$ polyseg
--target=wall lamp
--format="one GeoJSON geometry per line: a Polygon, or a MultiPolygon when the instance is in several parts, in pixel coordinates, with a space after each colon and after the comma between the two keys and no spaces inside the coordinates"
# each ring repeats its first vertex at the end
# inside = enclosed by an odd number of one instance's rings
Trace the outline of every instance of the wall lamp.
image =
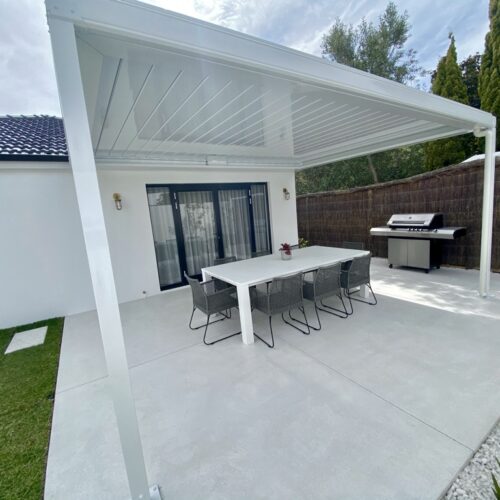
{"type": "Polygon", "coordinates": [[[115,206],[117,210],[121,210],[122,208],[122,201],[121,194],[119,193],[113,193],[113,199],[115,203],[115,206]]]}
{"type": "Polygon", "coordinates": [[[290,198],[290,193],[286,187],[284,188],[283,189],[283,196],[285,200],[289,200],[290,198]]]}

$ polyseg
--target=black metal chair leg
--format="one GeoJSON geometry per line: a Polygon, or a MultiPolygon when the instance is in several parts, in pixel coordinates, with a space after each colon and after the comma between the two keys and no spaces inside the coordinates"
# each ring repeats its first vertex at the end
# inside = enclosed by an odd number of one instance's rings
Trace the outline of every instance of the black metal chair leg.
{"type": "Polygon", "coordinates": [[[349,316],[353,314],[353,307],[352,303],[351,296],[348,292],[347,289],[344,289],[344,296],[348,299],[350,308],[350,313],[349,310],[348,312],[346,307],[347,314],[349,315],[349,316]]]}
{"type": "Polygon", "coordinates": [[[341,294],[337,295],[341,300],[344,310],[336,308],[327,304],[325,304],[323,300],[320,300],[320,305],[321,303],[322,308],[318,307],[319,310],[338,317],[345,319],[350,315],[347,310],[341,294]]]}
{"type": "Polygon", "coordinates": [[[231,319],[232,316],[231,309],[229,309],[227,310],[218,314],[220,314],[226,318],[227,319],[231,319]]]}
{"type": "MultiPolygon", "coordinates": [[[[196,308],[193,308],[189,323],[189,328],[194,331],[202,328],[206,327],[206,324],[203,324],[199,326],[195,327],[192,326],[192,322],[196,308]]],[[[215,320],[209,323],[210,325],[219,322],[229,318],[227,316],[223,315],[223,318],[221,318],[217,320],[215,320]]]]}
{"type": "Polygon", "coordinates": [[[322,327],[318,312],[318,308],[317,307],[316,302],[314,302],[314,308],[316,313],[318,325],[317,327],[310,324],[304,322],[292,316],[290,310],[289,313],[290,319],[314,330],[317,331],[321,330],[322,327]]]}
{"type": "Polygon", "coordinates": [[[234,333],[218,339],[214,341],[210,342],[206,342],[206,331],[204,337],[204,344],[210,346],[222,341],[238,335],[241,335],[241,331],[238,332],[234,333]]]}
{"type": "MultiPolygon", "coordinates": [[[[303,314],[304,315],[305,323],[303,323],[300,321],[297,322],[300,323],[305,324],[307,327],[307,331],[306,331],[302,329],[290,322],[285,319],[284,313],[281,314],[282,320],[288,325],[294,328],[300,332],[305,335],[310,335],[310,326],[308,323],[304,308],[299,308],[303,314]]],[[[288,313],[290,318],[290,320],[295,321],[291,314],[289,309],[288,313]]]]}
{"type": "Polygon", "coordinates": [[[230,338],[241,334],[241,331],[225,336],[214,341],[208,342],[207,342],[206,338],[209,325],[221,320],[210,322],[209,323],[210,315],[207,316],[207,321],[205,325],[205,329],[203,339],[204,344],[209,346],[230,338]]]}
{"type": "MultiPolygon", "coordinates": [[[[351,293],[347,291],[350,302],[352,300],[374,306],[378,303],[376,295],[374,293],[370,283],[365,284],[369,289],[372,295],[374,300],[372,301],[351,297],[351,293]]],[[[351,306],[352,308],[352,304],[351,302],[351,306]]]]}
{"type": "Polygon", "coordinates": [[[207,314],[207,319],[206,323],[205,328],[203,339],[203,342],[207,345],[208,345],[206,341],[206,337],[208,329],[210,317],[210,313],[208,316],[207,314]]]}
{"type": "Polygon", "coordinates": [[[274,342],[274,338],[272,326],[272,316],[269,316],[269,323],[271,338],[271,343],[269,343],[262,338],[256,333],[254,332],[255,337],[256,337],[270,348],[274,348],[275,343],[274,342]]]}

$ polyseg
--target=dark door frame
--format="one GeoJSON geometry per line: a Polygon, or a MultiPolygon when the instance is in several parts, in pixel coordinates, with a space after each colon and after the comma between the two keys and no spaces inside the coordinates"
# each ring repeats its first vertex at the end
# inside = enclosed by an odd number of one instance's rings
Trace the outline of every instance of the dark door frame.
{"type": "MultiPolygon", "coordinates": [[[[149,183],[145,185],[147,195],[149,188],[168,188],[173,211],[173,215],[177,244],[177,248],[181,277],[181,282],[173,284],[160,286],[161,291],[185,285],[187,283],[184,277],[184,271],[187,271],[187,264],[183,230],[179,207],[178,193],[182,192],[197,191],[211,191],[214,208],[214,212],[217,243],[217,249],[220,257],[224,257],[224,249],[222,229],[222,224],[219,201],[218,192],[222,190],[246,190],[248,194],[248,205],[250,221],[250,229],[251,251],[256,252],[256,243],[252,196],[251,187],[257,185],[261,185],[265,186],[269,249],[272,253],[271,227],[270,220],[269,199],[267,186],[267,182],[247,182],[243,183],[192,183],[186,184],[164,183],[149,183]]],[[[200,278],[201,274],[194,277],[200,278]]]]}

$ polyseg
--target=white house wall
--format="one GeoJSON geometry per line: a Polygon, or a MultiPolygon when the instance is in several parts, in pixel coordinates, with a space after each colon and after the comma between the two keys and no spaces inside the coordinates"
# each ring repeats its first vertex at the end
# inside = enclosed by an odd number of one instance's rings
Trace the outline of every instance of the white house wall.
{"type": "MultiPolygon", "coordinates": [[[[78,312],[95,308],[72,176],[68,164],[54,164],[54,170],[46,170],[50,165],[44,163],[44,170],[23,170],[28,164],[13,161],[13,170],[0,169],[0,328],[78,312]]],[[[5,162],[1,162],[0,167],[4,167],[5,162]]]]}
{"type": "MultiPolygon", "coordinates": [[[[66,164],[2,162],[0,166],[0,281],[0,328],[91,310],[95,307],[75,193],[70,167],[66,164]]],[[[280,243],[297,241],[297,227],[294,173],[290,171],[238,170],[213,170],[203,171],[182,167],[182,169],[154,170],[100,170],[99,179],[118,295],[120,303],[160,292],[145,184],[168,183],[268,182],[268,189],[273,249],[277,249],[280,243]],[[123,209],[117,212],[112,196],[114,192],[120,192],[123,200],[123,209]],[[284,200],[282,188],[287,188],[291,195],[289,202],[284,200]]]]}
{"type": "Polygon", "coordinates": [[[183,167],[178,169],[155,171],[100,171],[99,176],[101,192],[119,300],[123,302],[143,297],[143,290],[147,295],[159,293],[159,281],[145,184],[177,183],[181,184],[194,183],[267,182],[270,211],[273,251],[284,241],[296,242],[298,238],[295,196],[294,172],[269,172],[257,170],[214,170],[202,171],[183,167]],[[122,195],[123,210],[117,212],[112,196],[116,191],[122,195]],[[289,201],[284,200],[283,190],[286,187],[292,195],[289,201]]]}

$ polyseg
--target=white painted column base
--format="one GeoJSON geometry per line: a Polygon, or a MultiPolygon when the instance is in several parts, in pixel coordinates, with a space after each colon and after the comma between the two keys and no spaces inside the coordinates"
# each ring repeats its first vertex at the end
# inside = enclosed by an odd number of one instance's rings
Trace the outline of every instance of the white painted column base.
{"type": "Polygon", "coordinates": [[[150,500],[162,500],[161,492],[160,491],[159,486],[155,484],[156,485],[152,485],[149,489],[150,496],[150,500]]]}

